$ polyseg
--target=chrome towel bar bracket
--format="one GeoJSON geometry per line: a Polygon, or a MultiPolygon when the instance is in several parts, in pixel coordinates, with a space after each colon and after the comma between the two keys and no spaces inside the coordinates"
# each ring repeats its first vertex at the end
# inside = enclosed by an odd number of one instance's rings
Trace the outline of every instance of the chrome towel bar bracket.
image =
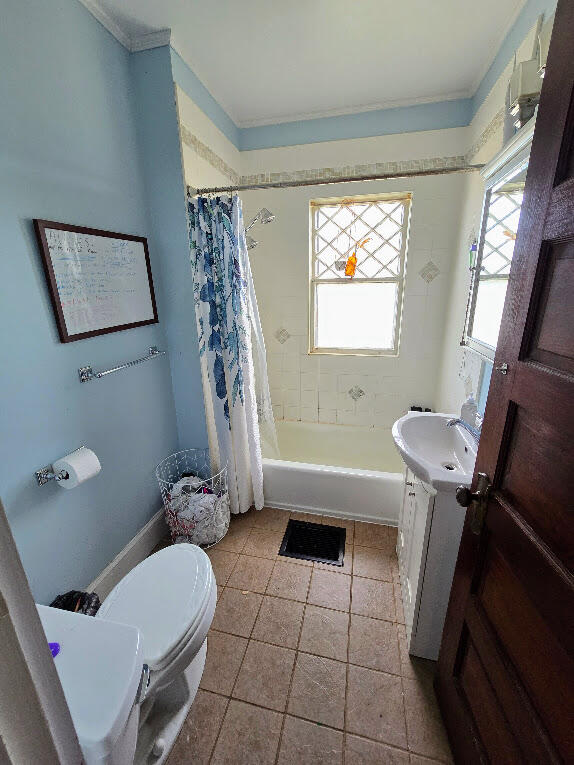
{"type": "Polygon", "coordinates": [[[100,379],[106,376],[119,371],[139,364],[152,359],[166,354],[166,351],[159,351],[155,345],[149,348],[147,355],[138,359],[124,363],[112,368],[98,372],[94,371],[91,366],[85,366],[78,369],[79,380],[83,383],[96,379],[100,379]]]}

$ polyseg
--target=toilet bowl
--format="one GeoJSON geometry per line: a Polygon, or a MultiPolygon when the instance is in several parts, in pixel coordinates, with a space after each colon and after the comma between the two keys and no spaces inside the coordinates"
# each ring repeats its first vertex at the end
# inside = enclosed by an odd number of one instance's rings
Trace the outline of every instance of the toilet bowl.
{"type": "Polygon", "coordinates": [[[95,618],[137,627],[141,635],[143,660],[150,670],[150,679],[146,697],[141,713],[136,762],[146,761],[152,751],[158,764],[162,762],[178,732],[196,693],[204,666],[206,653],[206,639],[214,614],[217,596],[216,582],[209,558],[202,549],[194,545],[183,543],[167,547],[148,557],[126,575],[104,600],[95,618]]]}

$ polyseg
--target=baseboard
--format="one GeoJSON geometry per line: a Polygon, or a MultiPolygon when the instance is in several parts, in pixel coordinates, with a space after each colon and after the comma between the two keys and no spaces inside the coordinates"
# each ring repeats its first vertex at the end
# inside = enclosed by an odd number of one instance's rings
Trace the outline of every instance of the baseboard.
{"type": "Polygon", "coordinates": [[[87,591],[97,593],[102,601],[121,579],[133,568],[147,557],[153,549],[168,533],[168,528],[165,521],[164,510],[160,509],[99,575],[96,579],[87,586],[87,591]]]}
{"type": "Polygon", "coordinates": [[[291,504],[285,504],[272,501],[265,501],[265,506],[283,510],[335,517],[349,520],[353,520],[397,527],[398,525],[397,519],[379,518],[374,519],[372,515],[353,512],[344,512],[327,508],[320,508],[312,506],[291,504]]]}

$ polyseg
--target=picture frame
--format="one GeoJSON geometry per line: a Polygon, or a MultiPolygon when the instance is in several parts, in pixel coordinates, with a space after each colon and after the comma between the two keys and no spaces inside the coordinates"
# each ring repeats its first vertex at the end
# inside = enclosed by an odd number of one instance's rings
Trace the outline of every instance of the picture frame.
{"type": "Polygon", "coordinates": [[[146,237],[131,235],[34,218],[33,222],[61,343],[68,343],[100,335],[158,323],[158,316],[148,246],[146,237]]]}

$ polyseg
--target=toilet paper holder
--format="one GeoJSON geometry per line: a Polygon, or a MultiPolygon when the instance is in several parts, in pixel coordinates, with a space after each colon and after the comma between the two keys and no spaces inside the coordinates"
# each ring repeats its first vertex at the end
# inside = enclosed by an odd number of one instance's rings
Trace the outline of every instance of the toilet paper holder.
{"type": "Polygon", "coordinates": [[[38,485],[42,486],[52,481],[58,482],[69,478],[68,471],[62,470],[57,473],[54,472],[53,465],[49,464],[39,470],[35,471],[35,475],[38,485]]]}
{"type": "Polygon", "coordinates": [[[53,480],[56,481],[66,480],[70,477],[67,471],[63,470],[56,474],[51,464],[35,472],[35,475],[38,485],[41,486],[46,484],[53,480]]]}

